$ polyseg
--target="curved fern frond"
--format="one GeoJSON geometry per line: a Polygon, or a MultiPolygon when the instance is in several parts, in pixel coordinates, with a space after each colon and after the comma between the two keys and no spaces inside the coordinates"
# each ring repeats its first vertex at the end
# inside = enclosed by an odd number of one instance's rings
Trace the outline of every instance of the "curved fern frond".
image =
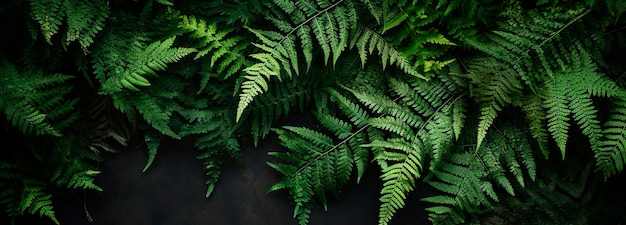
{"type": "Polygon", "coordinates": [[[157,76],[156,72],[163,70],[171,63],[176,62],[185,56],[195,51],[194,49],[181,47],[172,47],[175,37],[171,37],[163,41],[155,41],[148,45],[145,44],[146,40],[145,35],[139,31],[127,31],[122,29],[111,31],[105,35],[98,46],[93,51],[93,66],[96,77],[102,85],[101,90],[105,93],[112,94],[126,89],[136,91],[141,90],[138,88],[152,85],[146,77],[151,76],[157,76]],[[131,41],[129,43],[125,42],[121,40],[131,41]]]}
{"type": "Polygon", "coordinates": [[[473,85],[471,90],[471,94],[481,105],[480,113],[481,113],[477,134],[477,148],[480,148],[481,144],[487,133],[487,131],[494,121],[497,115],[498,111],[500,111],[506,106],[512,103],[513,99],[521,95],[523,87],[521,83],[518,79],[518,75],[512,68],[508,68],[493,58],[487,58],[483,59],[478,59],[469,66],[473,85]]]}
{"type": "MultiPolygon", "coordinates": [[[[245,58],[242,51],[248,47],[243,37],[232,35],[234,29],[219,29],[216,23],[209,24],[203,19],[192,16],[181,16],[182,18],[178,26],[191,36],[191,38],[198,39],[199,42],[193,45],[198,51],[194,59],[202,58],[206,56],[206,61],[210,68],[219,74],[219,79],[225,79],[241,71],[244,65],[245,58]]],[[[204,77],[203,83],[208,82],[208,77],[204,77]]]]}
{"type": "Polygon", "coordinates": [[[425,209],[430,212],[429,220],[436,224],[446,224],[450,223],[457,224],[462,224],[468,219],[465,212],[471,213],[475,213],[490,206],[492,201],[498,201],[499,199],[491,183],[484,178],[489,174],[483,167],[481,160],[477,159],[475,155],[469,152],[452,154],[437,170],[431,172],[437,180],[432,180],[428,179],[426,183],[447,194],[424,198],[421,200],[424,201],[434,203],[438,205],[425,209]]]}
{"type": "Polygon", "coordinates": [[[615,175],[622,172],[626,163],[626,102],[622,99],[614,102],[615,106],[612,110],[608,121],[604,124],[604,128],[602,132],[603,138],[600,144],[599,151],[596,152],[595,157],[597,161],[597,169],[601,171],[606,179],[611,176],[615,175]]]}
{"type": "Polygon", "coordinates": [[[49,134],[55,136],[61,136],[60,130],[76,119],[70,110],[76,105],[76,100],[66,99],[72,87],[64,85],[72,76],[59,74],[43,75],[41,71],[33,72],[22,72],[17,70],[14,65],[7,61],[2,60],[0,66],[0,73],[4,75],[4,79],[0,80],[0,93],[3,97],[0,101],[0,108],[12,124],[17,127],[19,131],[26,135],[38,135],[49,134]]]}
{"type": "Polygon", "coordinates": [[[307,224],[313,198],[316,197],[326,210],[327,206],[326,194],[329,193],[336,196],[340,187],[342,187],[348,180],[352,171],[354,162],[351,147],[352,143],[345,142],[340,145],[333,144],[333,139],[326,135],[306,128],[294,127],[282,127],[286,130],[275,130],[278,134],[282,144],[293,152],[287,153],[272,153],[270,154],[284,160],[287,160],[288,164],[278,163],[267,163],[271,166],[276,169],[284,175],[283,179],[278,183],[271,187],[269,191],[275,191],[281,189],[289,189],[292,198],[296,204],[294,211],[294,218],[299,218],[299,224],[307,224]]]}
{"type": "Polygon", "coordinates": [[[87,48],[94,43],[94,38],[105,26],[104,22],[108,18],[109,12],[108,4],[103,1],[82,1],[60,0],[35,0],[30,1],[32,18],[40,24],[40,28],[45,39],[50,44],[52,44],[52,36],[58,33],[65,20],[67,27],[67,31],[64,38],[63,46],[68,46],[71,42],[78,41],[84,53],[87,53],[87,48]]]}
{"type": "Polygon", "coordinates": [[[53,223],[58,225],[60,224],[56,216],[52,202],[52,196],[49,192],[47,183],[40,180],[27,177],[18,170],[19,165],[5,161],[0,161],[0,203],[6,206],[6,215],[10,217],[23,216],[21,215],[27,214],[36,215],[49,218],[53,223]]]}
{"type": "Polygon", "coordinates": [[[286,80],[282,82],[274,81],[270,81],[273,88],[269,92],[259,96],[246,111],[244,115],[245,123],[251,123],[250,127],[255,146],[259,139],[264,137],[270,132],[270,128],[275,125],[279,118],[285,118],[291,114],[291,112],[297,109],[302,113],[305,109],[305,106],[313,99],[324,98],[320,96],[326,94],[317,87],[318,81],[313,80],[313,77],[307,75],[307,78],[286,80]]]}
{"type": "Polygon", "coordinates": [[[372,54],[375,49],[381,57],[383,69],[385,69],[388,64],[395,64],[404,72],[410,75],[424,79],[426,79],[426,77],[419,73],[406,57],[395,48],[379,34],[369,28],[363,26],[358,29],[352,42],[351,43],[351,48],[356,47],[359,53],[361,60],[362,66],[365,66],[368,54],[372,54]]]}
{"type": "Polygon", "coordinates": [[[389,223],[396,211],[404,206],[407,195],[415,188],[415,182],[417,178],[421,177],[422,164],[422,160],[423,153],[418,144],[408,144],[404,139],[390,139],[385,141],[375,140],[369,144],[363,145],[363,147],[377,147],[386,149],[383,153],[376,156],[377,160],[384,160],[391,164],[383,168],[381,178],[384,183],[380,192],[381,196],[380,198],[381,204],[379,210],[379,224],[384,225],[389,223]]]}
{"type": "Polygon", "coordinates": [[[273,14],[266,16],[280,31],[266,31],[249,28],[249,30],[259,38],[260,43],[253,44],[264,52],[250,55],[260,62],[243,69],[247,73],[246,80],[242,83],[237,112],[237,121],[239,120],[244,110],[252,101],[254,97],[267,91],[267,80],[274,76],[282,80],[283,70],[289,77],[300,74],[299,55],[303,54],[306,65],[305,70],[309,71],[313,58],[313,39],[317,41],[324,55],[324,60],[326,64],[332,53],[332,62],[334,66],[339,56],[346,48],[350,30],[356,25],[356,12],[352,2],[341,0],[336,2],[324,1],[313,2],[309,1],[287,2],[277,0],[273,2],[273,14]],[[300,52],[297,48],[303,49],[300,52]]]}

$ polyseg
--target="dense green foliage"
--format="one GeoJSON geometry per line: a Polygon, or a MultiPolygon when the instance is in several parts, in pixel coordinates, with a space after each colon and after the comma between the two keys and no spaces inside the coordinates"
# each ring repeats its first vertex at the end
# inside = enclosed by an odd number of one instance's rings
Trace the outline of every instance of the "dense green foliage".
{"type": "Polygon", "coordinates": [[[179,1],[29,0],[0,4],[0,24],[6,31],[0,35],[0,108],[4,143],[9,147],[0,153],[0,203],[10,217],[32,214],[48,217],[57,224],[52,199],[54,191],[72,189],[102,190],[94,184],[103,152],[114,152],[121,146],[144,145],[149,154],[144,171],[149,169],[163,140],[174,140],[195,148],[207,174],[207,197],[212,193],[224,164],[241,160],[240,144],[256,144],[273,131],[287,151],[269,153],[279,161],[268,164],[284,177],[268,191],[288,190],[294,205],[294,216],[299,224],[307,224],[311,210],[317,203],[326,208],[329,197],[339,198],[341,188],[354,177],[359,183],[366,170],[381,170],[379,224],[387,225],[421,181],[437,189],[440,194],[422,199],[429,204],[430,220],[435,224],[464,224],[478,222],[487,215],[522,216],[528,224],[586,224],[605,212],[591,207],[595,188],[623,171],[626,163],[626,67],[620,52],[626,50],[626,1],[508,1],[479,0],[388,1],[368,0],[179,1]],[[281,119],[299,113],[314,115],[317,123],[310,127],[279,127],[281,119]]]}

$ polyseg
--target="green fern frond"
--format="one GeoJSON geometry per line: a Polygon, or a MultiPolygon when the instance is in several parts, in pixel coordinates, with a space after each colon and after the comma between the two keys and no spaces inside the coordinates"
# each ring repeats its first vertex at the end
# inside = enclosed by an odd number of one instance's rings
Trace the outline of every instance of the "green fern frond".
{"type": "MultiPolygon", "coordinates": [[[[408,126],[413,127],[417,127],[422,126],[424,122],[421,117],[415,114],[407,108],[402,106],[394,101],[390,99],[386,96],[375,95],[371,95],[366,93],[362,93],[351,90],[351,91],[360,102],[369,108],[376,113],[383,114],[398,118],[399,123],[403,123],[408,126]]],[[[384,121],[382,124],[384,125],[384,121]]]]}
{"type": "Polygon", "coordinates": [[[336,64],[339,56],[346,48],[350,30],[356,25],[356,12],[351,2],[342,0],[337,2],[321,1],[314,2],[306,1],[292,2],[274,1],[273,14],[266,16],[281,32],[259,30],[247,28],[260,39],[260,43],[253,44],[264,52],[250,55],[260,62],[243,69],[247,73],[246,80],[242,83],[236,120],[239,120],[244,110],[252,101],[254,97],[267,91],[267,80],[274,76],[282,80],[283,70],[290,78],[294,74],[298,75],[301,69],[299,65],[299,54],[303,54],[306,65],[305,71],[310,69],[313,58],[313,40],[315,39],[321,48],[324,56],[324,60],[326,64],[332,53],[332,64],[336,64]],[[291,18],[288,20],[280,20],[284,18],[291,18]],[[300,51],[295,49],[300,47],[300,51]]]}
{"type": "Polygon", "coordinates": [[[290,194],[296,205],[294,211],[294,218],[299,218],[299,224],[307,224],[311,206],[307,207],[311,202],[314,196],[327,209],[327,205],[326,194],[332,192],[337,191],[337,187],[346,182],[351,169],[347,171],[337,169],[343,164],[352,165],[352,158],[347,148],[333,148],[333,142],[332,138],[318,132],[309,129],[296,127],[284,127],[285,130],[276,130],[281,140],[281,144],[294,152],[292,154],[280,156],[278,153],[271,153],[280,158],[289,159],[290,164],[269,164],[284,175],[283,179],[268,190],[273,191],[286,188],[289,189],[290,194]],[[326,151],[326,149],[337,149],[334,151],[326,151]],[[345,172],[348,172],[347,177],[345,172]]]}
{"type": "Polygon", "coordinates": [[[51,43],[51,37],[58,32],[63,21],[64,13],[64,5],[63,7],[64,0],[42,0],[40,1],[31,1],[32,15],[33,19],[39,22],[44,37],[48,43],[51,43]]]}
{"type": "Polygon", "coordinates": [[[55,136],[61,136],[62,134],[58,131],[49,123],[45,121],[46,115],[41,113],[30,104],[28,102],[22,101],[5,110],[5,112],[9,121],[12,121],[12,125],[17,127],[22,133],[28,135],[33,134],[38,135],[49,134],[55,136]]]}
{"type": "Polygon", "coordinates": [[[35,215],[44,216],[50,218],[56,225],[60,224],[53,210],[52,199],[52,195],[45,192],[45,186],[38,186],[43,184],[33,181],[25,181],[25,186],[21,194],[21,201],[19,207],[19,211],[23,213],[27,212],[27,213],[35,215]]]}
{"type": "Polygon", "coordinates": [[[3,60],[0,66],[0,71],[5,77],[0,83],[1,93],[3,97],[0,101],[0,108],[7,117],[7,120],[17,127],[19,131],[26,135],[38,135],[49,134],[55,136],[61,136],[60,129],[67,127],[69,123],[76,119],[76,115],[71,112],[76,103],[75,99],[67,99],[72,87],[63,84],[73,77],[71,76],[59,74],[43,75],[41,71],[33,72],[21,72],[16,69],[14,65],[7,61],[3,60]]]}
{"type": "Polygon", "coordinates": [[[164,102],[157,98],[152,97],[147,95],[141,95],[132,102],[137,108],[137,110],[150,125],[157,130],[163,134],[167,135],[173,138],[180,139],[180,136],[173,131],[169,124],[170,118],[172,115],[173,109],[164,102]]]}
{"type": "Polygon", "coordinates": [[[63,46],[68,46],[71,42],[78,41],[84,53],[87,53],[87,48],[93,44],[95,36],[104,28],[106,20],[109,14],[109,9],[108,4],[103,1],[82,1],[60,0],[34,0],[29,2],[31,3],[31,17],[40,24],[40,28],[45,39],[50,44],[52,44],[52,37],[59,32],[65,20],[67,27],[67,31],[64,38],[63,46]]]}
{"type": "Polygon", "coordinates": [[[373,147],[384,148],[385,151],[375,157],[379,160],[384,160],[390,164],[382,169],[382,173],[381,178],[384,182],[380,194],[381,205],[379,211],[379,224],[388,224],[396,212],[405,205],[406,196],[415,188],[415,180],[421,176],[422,164],[422,157],[423,153],[418,144],[410,144],[402,139],[389,139],[387,140],[373,140],[370,144],[362,145],[364,147],[373,147]]]}
{"type": "Polygon", "coordinates": [[[364,110],[350,98],[333,89],[328,89],[332,100],[340,110],[346,114],[347,118],[340,118],[328,113],[328,109],[322,109],[314,114],[326,133],[307,128],[297,127],[286,127],[274,130],[279,136],[281,145],[287,148],[290,152],[283,153],[273,152],[269,154],[280,160],[280,163],[269,163],[269,165],[283,174],[283,178],[268,191],[274,191],[282,189],[288,189],[291,197],[295,204],[294,213],[294,218],[298,218],[300,224],[307,224],[313,203],[320,203],[327,209],[328,195],[337,197],[341,188],[349,179],[355,167],[357,171],[357,183],[361,178],[369,161],[369,149],[361,146],[367,142],[369,136],[375,135],[368,131],[365,122],[369,118],[364,110]]]}
{"type": "Polygon", "coordinates": [[[306,78],[286,80],[279,82],[274,80],[270,81],[273,88],[263,95],[258,96],[257,100],[253,102],[251,107],[246,110],[245,119],[245,123],[250,123],[251,131],[254,143],[257,144],[259,139],[265,137],[269,132],[271,127],[275,125],[279,118],[284,118],[290,115],[292,111],[298,109],[301,113],[305,111],[305,106],[314,99],[321,98],[322,91],[317,88],[319,82],[313,80],[311,76],[306,75],[306,78]]]}
{"type": "Polygon", "coordinates": [[[481,144],[487,133],[487,131],[494,121],[499,111],[502,111],[502,109],[512,103],[514,97],[518,97],[522,92],[523,87],[521,83],[518,79],[518,75],[513,69],[505,67],[495,59],[490,58],[478,59],[469,66],[473,85],[471,91],[472,96],[481,104],[480,114],[481,114],[478,126],[477,139],[477,148],[480,148],[481,144]]]}
{"type": "Polygon", "coordinates": [[[465,212],[472,213],[490,207],[492,201],[498,201],[499,199],[491,183],[484,178],[489,174],[483,167],[481,160],[477,159],[475,155],[469,152],[452,154],[437,170],[431,172],[437,180],[431,180],[427,178],[427,184],[447,194],[424,198],[421,200],[424,201],[434,203],[438,205],[425,209],[430,212],[429,219],[434,224],[462,224],[468,219],[465,212]]]}
{"type": "Polygon", "coordinates": [[[188,33],[190,37],[199,40],[194,46],[198,51],[194,59],[198,59],[206,56],[209,66],[215,71],[220,74],[219,79],[225,79],[232,75],[241,71],[244,65],[245,58],[242,51],[248,47],[242,36],[232,36],[233,29],[219,29],[215,23],[209,24],[204,20],[193,16],[181,16],[182,20],[178,26],[188,33]]]}
{"type": "Polygon", "coordinates": [[[91,162],[98,162],[100,159],[96,153],[88,149],[75,146],[78,137],[70,136],[65,136],[56,142],[54,149],[58,155],[50,158],[58,160],[59,165],[51,175],[49,181],[59,187],[75,189],[88,189],[102,191],[102,189],[94,183],[95,175],[101,173],[94,168],[91,162]]]}
{"type": "Polygon", "coordinates": [[[622,99],[614,102],[615,106],[611,111],[608,121],[604,124],[604,128],[602,132],[603,136],[603,140],[600,144],[599,151],[596,152],[595,156],[597,163],[597,169],[601,171],[606,179],[611,176],[615,175],[622,172],[626,163],[626,106],[626,102],[622,99]]]}
{"type": "Polygon", "coordinates": [[[342,112],[349,118],[351,122],[357,126],[361,127],[366,125],[370,117],[365,109],[364,109],[354,101],[341,94],[337,90],[329,89],[328,91],[332,97],[333,101],[337,102],[337,105],[342,112]]]}
{"type": "Polygon", "coordinates": [[[148,168],[152,165],[153,162],[156,157],[161,141],[157,135],[149,132],[144,135],[145,142],[148,149],[148,156],[146,164],[143,169],[142,172],[146,172],[148,168]]]}
{"type": "Polygon", "coordinates": [[[524,101],[521,108],[523,110],[529,125],[529,129],[530,133],[537,142],[539,148],[543,154],[546,159],[549,155],[548,140],[549,136],[548,131],[546,127],[545,121],[547,116],[547,113],[543,107],[543,102],[539,94],[534,94],[529,96],[525,96],[524,101]]]}
{"type": "Polygon", "coordinates": [[[43,181],[38,179],[33,179],[28,177],[20,171],[22,168],[16,164],[5,161],[0,161],[0,203],[6,207],[6,215],[12,217],[21,216],[27,214],[36,215],[49,218],[52,222],[58,225],[59,223],[54,212],[52,202],[52,196],[49,192],[47,184],[43,181]]]}
{"type": "MultiPolygon", "coordinates": [[[[559,44],[561,35],[568,35],[563,33],[567,28],[578,21],[590,12],[578,10],[565,13],[552,13],[531,11],[527,16],[541,19],[529,20],[523,20],[524,16],[520,15],[508,16],[508,20],[500,25],[500,30],[485,35],[491,42],[478,41],[475,39],[466,39],[465,43],[487,54],[491,57],[500,61],[508,64],[506,68],[515,70],[518,75],[531,90],[536,90],[539,85],[553,76],[555,72],[561,70],[566,62],[571,60],[561,57],[568,57],[568,54],[560,54],[559,49],[563,46],[552,46],[553,43],[559,44]]],[[[511,13],[522,13],[517,9],[513,9],[511,13]]]]}
{"type": "Polygon", "coordinates": [[[403,72],[419,78],[426,79],[423,75],[418,72],[403,54],[398,51],[392,44],[385,40],[382,36],[371,29],[366,27],[359,27],[357,32],[350,45],[352,48],[356,47],[359,53],[361,60],[362,66],[364,66],[368,55],[372,54],[375,49],[381,57],[383,69],[385,69],[387,65],[396,64],[403,72]]]}
{"type": "Polygon", "coordinates": [[[93,64],[96,77],[102,85],[101,89],[105,93],[112,94],[127,89],[139,92],[139,88],[152,85],[146,77],[151,76],[157,76],[156,72],[163,70],[171,63],[178,61],[195,50],[191,48],[177,47],[172,47],[175,37],[171,37],[163,41],[155,41],[148,45],[145,43],[147,39],[144,34],[139,31],[128,31],[122,29],[115,31],[111,31],[104,35],[103,39],[99,45],[93,51],[93,64]],[[119,41],[127,39],[130,43],[119,41]]]}
{"type": "Polygon", "coordinates": [[[616,96],[620,92],[613,82],[597,72],[594,64],[587,53],[581,48],[574,46],[577,49],[571,51],[576,54],[573,63],[563,71],[555,74],[553,80],[548,82],[548,95],[544,106],[548,108],[548,128],[562,152],[562,157],[565,157],[565,146],[567,139],[568,121],[570,115],[574,119],[584,135],[588,137],[593,151],[597,153],[599,145],[601,133],[600,123],[597,117],[597,111],[593,105],[592,97],[607,97],[616,96]]]}

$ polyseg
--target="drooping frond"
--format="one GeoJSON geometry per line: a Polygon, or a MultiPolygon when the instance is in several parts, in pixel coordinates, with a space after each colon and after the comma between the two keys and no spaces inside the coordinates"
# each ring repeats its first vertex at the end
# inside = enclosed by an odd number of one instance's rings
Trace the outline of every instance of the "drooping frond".
{"type": "MultiPolygon", "coordinates": [[[[335,144],[332,138],[326,135],[306,128],[296,127],[283,127],[284,130],[276,130],[279,136],[282,145],[290,149],[290,153],[281,153],[275,152],[270,154],[282,160],[286,160],[286,163],[267,163],[272,167],[284,175],[283,179],[271,187],[269,192],[287,188],[295,204],[294,215],[302,225],[307,224],[310,211],[313,206],[314,197],[327,209],[327,194],[337,196],[340,189],[349,179],[353,169],[354,158],[352,149],[358,148],[359,142],[345,141],[335,144]]],[[[340,133],[350,133],[350,130],[336,130],[340,133]]],[[[351,129],[350,125],[344,122],[345,125],[343,129],[351,129]]]]}
{"type": "Polygon", "coordinates": [[[499,200],[491,182],[484,179],[488,174],[488,171],[484,169],[480,160],[476,158],[476,155],[469,152],[452,154],[442,166],[431,172],[437,180],[428,180],[428,184],[445,193],[444,195],[428,197],[421,200],[437,204],[438,205],[425,209],[430,212],[429,219],[434,224],[461,224],[467,222],[468,219],[464,212],[473,213],[491,206],[491,202],[499,200]]]}
{"type": "Polygon", "coordinates": [[[78,41],[85,54],[88,48],[94,43],[94,38],[104,26],[105,21],[109,14],[109,8],[107,3],[103,1],[92,0],[86,1],[58,0],[34,0],[30,1],[32,18],[40,24],[40,28],[45,39],[50,44],[52,44],[52,36],[56,35],[60,30],[64,21],[67,27],[67,30],[64,36],[63,46],[68,46],[71,42],[78,41]]]}
{"type": "Polygon", "coordinates": [[[384,183],[381,192],[381,205],[379,211],[379,224],[387,224],[391,219],[397,210],[403,207],[405,203],[406,197],[415,187],[416,179],[421,178],[422,162],[422,157],[423,153],[418,144],[408,144],[405,140],[399,139],[389,139],[383,141],[375,140],[371,143],[363,146],[366,147],[377,147],[386,149],[383,153],[376,156],[377,159],[386,161],[389,165],[383,168],[381,177],[384,183]]]}
{"type": "Polygon", "coordinates": [[[421,78],[426,79],[412,64],[409,60],[390,43],[387,41],[379,34],[367,27],[359,27],[354,39],[351,43],[351,47],[356,47],[359,53],[362,65],[365,66],[367,56],[372,54],[375,49],[381,57],[383,69],[385,69],[387,65],[397,65],[403,72],[421,78]]]}
{"type": "Polygon", "coordinates": [[[425,165],[429,165],[431,169],[436,168],[452,149],[455,138],[455,130],[461,130],[464,118],[458,114],[464,111],[465,106],[458,101],[464,96],[462,88],[447,75],[442,75],[441,79],[426,81],[417,77],[412,77],[408,83],[393,78],[389,80],[389,90],[392,94],[399,96],[394,99],[378,94],[372,94],[351,90],[352,94],[364,105],[368,107],[372,112],[380,116],[369,119],[368,125],[387,133],[387,137],[374,140],[362,146],[379,150],[375,151],[375,157],[381,166],[383,173],[380,178],[384,181],[381,193],[381,206],[379,212],[379,224],[388,224],[396,212],[404,206],[407,195],[412,192],[416,182],[420,177],[425,165]],[[454,130],[450,128],[456,126],[454,130]]]}
{"type": "Polygon", "coordinates": [[[549,154],[548,140],[549,136],[548,132],[547,127],[544,121],[546,121],[547,113],[543,107],[543,102],[541,96],[538,94],[534,94],[529,96],[525,96],[524,101],[521,107],[525,115],[529,125],[529,129],[530,133],[537,142],[539,148],[543,154],[545,158],[548,158],[549,154]]]}
{"type": "Polygon", "coordinates": [[[18,170],[19,166],[15,164],[5,161],[0,161],[0,200],[1,204],[6,205],[6,215],[11,217],[20,216],[26,214],[30,214],[48,218],[57,225],[60,224],[53,209],[52,200],[52,195],[48,192],[46,183],[36,179],[32,179],[27,177],[18,170]]]}
{"type": "Polygon", "coordinates": [[[610,97],[618,95],[620,92],[615,83],[596,71],[598,70],[591,61],[590,57],[584,50],[577,48],[578,51],[571,51],[577,55],[574,57],[575,61],[563,71],[555,74],[553,80],[547,82],[547,87],[548,93],[547,98],[544,102],[548,112],[547,117],[549,121],[548,125],[548,129],[552,134],[562,153],[562,157],[565,157],[565,147],[569,125],[568,121],[571,116],[580,128],[583,134],[587,136],[594,152],[598,151],[601,133],[600,123],[597,117],[597,111],[592,101],[592,97],[610,97]]]}
{"type": "Polygon", "coordinates": [[[74,100],[66,99],[72,88],[64,84],[73,76],[58,74],[43,75],[41,71],[18,71],[13,64],[2,59],[0,66],[0,73],[5,78],[0,81],[0,93],[3,97],[0,101],[0,108],[12,124],[17,127],[20,132],[26,135],[38,135],[49,134],[55,136],[61,136],[60,129],[65,128],[71,121],[77,119],[72,115],[71,110],[77,102],[74,100]]]}
{"type": "Polygon", "coordinates": [[[264,137],[270,132],[270,128],[275,125],[279,118],[285,118],[289,116],[292,111],[298,110],[303,113],[306,105],[310,104],[311,100],[319,98],[324,92],[318,88],[312,76],[307,75],[310,79],[295,79],[285,80],[281,82],[274,81],[270,81],[273,88],[263,95],[259,96],[257,100],[253,102],[244,115],[243,123],[251,123],[250,127],[254,143],[258,143],[259,139],[264,137]]]}
{"type": "MultiPolygon", "coordinates": [[[[240,72],[244,65],[245,57],[242,51],[248,47],[243,37],[232,35],[234,29],[219,29],[216,23],[209,24],[203,19],[192,16],[181,16],[183,20],[179,22],[179,26],[184,32],[189,33],[189,37],[198,40],[198,43],[191,46],[199,50],[194,59],[206,58],[202,63],[207,63],[211,70],[216,72],[219,79],[225,79],[232,75],[240,72]]],[[[201,82],[203,88],[209,80],[208,74],[213,74],[207,72],[207,76],[201,82]]]]}
{"type": "Polygon", "coordinates": [[[271,6],[272,13],[265,17],[277,27],[278,31],[270,31],[248,28],[261,42],[253,44],[263,52],[250,55],[259,62],[244,69],[247,74],[246,79],[242,84],[237,111],[237,121],[241,116],[245,108],[251,103],[254,97],[268,90],[267,81],[272,77],[282,78],[285,72],[289,77],[300,74],[300,70],[308,71],[313,60],[313,50],[314,42],[321,46],[325,63],[327,63],[332,54],[332,65],[336,64],[339,57],[346,48],[349,40],[349,32],[354,29],[357,23],[356,12],[353,2],[341,0],[336,2],[326,1],[308,1],[288,2],[277,0],[271,6]],[[300,59],[303,55],[306,67],[300,67],[300,59]]]}
{"type": "Polygon", "coordinates": [[[476,59],[469,67],[473,84],[471,91],[471,95],[479,102],[481,115],[477,133],[477,148],[480,148],[481,144],[487,133],[487,131],[494,121],[499,111],[512,103],[513,99],[521,95],[523,87],[516,72],[511,68],[505,67],[506,65],[499,62],[493,58],[487,58],[483,59],[476,59]]]}
{"type": "Polygon", "coordinates": [[[626,163],[626,102],[622,99],[614,102],[615,105],[611,112],[609,120],[604,124],[604,128],[602,132],[603,136],[604,137],[600,143],[599,151],[597,151],[595,157],[597,161],[597,169],[601,171],[604,175],[605,179],[622,172],[626,163]]]}
{"type": "Polygon", "coordinates": [[[99,174],[100,172],[96,170],[92,163],[93,162],[97,162],[101,160],[96,153],[88,149],[72,145],[76,145],[78,137],[70,136],[64,136],[61,140],[57,141],[57,145],[53,149],[58,156],[53,157],[54,159],[59,160],[59,165],[50,176],[50,181],[58,187],[62,187],[74,189],[87,189],[102,191],[102,189],[94,183],[95,175],[99,174]]]}
{"type": "Polygon", "coordinates": [[[193,147],[199,151],[196,158],[203,163],[203,168],[207,177],[206,183],[207,189],[205,196],[208,198],[212,193],[217,182],[218,182],[223,166],[227,162],[234,159],[242,163],[242,154],[237,137],[241,134],[236,132],[239,128],[234,121],[234,110],[230,107],[215,103],[201,96],[186,96],[181,98],[181,107],[176,107],[176,113],[182,117],[179,121],[171,122],[172,126],[176,126],[177,134],[184,140],[191,142],[193,147]]]}
{"type": "Polygon", "coordinates": [[[144,136],[144,141],[145,139],[146,146],[148,149],[148,156],[146,164],[143,169],[142,172],[146,172],[149,167],[151,166],[154,161],[158,152],[158,149],[161,143],[161,138],[160,140],[159,136],[154,133],[150,132],[147,132],[144,136]]]}
{"type": "Polygon", "coordinates": [[[162,41],[154,41],[148,45],[146,42],[148,40],[145,34],[139,31],[130,31],[119,28],[104,34],[100,43],[93,51],[93,65],[95,75],[102,85],[101,88],[103,92],[111,94],[126,89],[135,91],[139,91],[139,87],[151,86],[151,84],[147,78],[151,76],[156,77],[156,72],[165,69],[169,63],[177,62],[183,57],[195,51],[194,49],[181,47],[172,47],[175,37],[171,37],[162,41]]]}
{"type": "Polygon", "coordinates": [[[279,159],[280,163],[268,163],[274,168],[284,175],[282,180],[275,184],[269,191],[275,191],[281,189],[288,189],[291,197],[295,204],[294,217],[298,219],[300,224],[308,224],[310,209],[317,203],[321,203],[326,209],[328,195],[337,197],[342,187],[350,178],[355,167],[357,174],[357,183],[361,178],[370,160],[370,152],[368,148],[362,147],[368,140],[377,136],[373,130],[369,130],[364,122],[369,118],[362,107],[351,98],[333,89],[329,89],[330,95],[336,105],[344,114],[348,118],[332,116],[326,108],[314,113],[324,131],[323,132],[301,127],[285,127],[275,130],[278,134],[282,145],[287,148],[289,152],[274,152],[269,154],[279,159]]]}

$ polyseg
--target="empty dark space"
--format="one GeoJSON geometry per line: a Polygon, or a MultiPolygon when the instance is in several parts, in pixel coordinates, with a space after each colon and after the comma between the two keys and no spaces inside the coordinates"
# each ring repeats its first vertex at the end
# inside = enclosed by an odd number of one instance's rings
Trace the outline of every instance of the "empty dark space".
{"type": "MultiPolygon", "coordinates": [[[[280,179],[279,174],[265,163],[274,160],[266,152],[284,150],[278,143],[278,138],[273,135],[260,142],[257,148],[243,148],[245,164],[241,165],[234,164],[226,167],[212,195],[206,200],[206,178],[200,161],[195,159],[195,151],[188,149],[183,149],[176,143],[163,143],[152,166],[145,173],[141,173],[147,159],[147,149],[121,150],[117,153],[106,155],[107,163],[100,166],[101,173],[97,180],[98,185],[103,188],[103,192],[88,191],[85,195],[82,191],[60,194],[55,197],[55,208],[58,218],[62,225],[90,224],[95,225],[174,225],[219,224],[237,225],[297,224],[297,220],[292,218],[293,211],[287,191],[265,192],[280,179]],[[87,211],[94,222],[88,222],[87,211]]],[[[331,199],[327,212],[320,206],[316,206],[311,214],[310,225],[376,225],[378,221],[379,193],[381,185],[378,177],[379,169],[372,163],[359,185],[353,179],[343,189],[338,199],[331,199]]],[[[429,224],[424,207],[418,202],[420,191],[421,186],[409,198],[410,203],[398,213],[391,224],[429,224]]],[[[18,224],[53,224],[44,219],[30,218],[19,218],[18,224]]]]}

